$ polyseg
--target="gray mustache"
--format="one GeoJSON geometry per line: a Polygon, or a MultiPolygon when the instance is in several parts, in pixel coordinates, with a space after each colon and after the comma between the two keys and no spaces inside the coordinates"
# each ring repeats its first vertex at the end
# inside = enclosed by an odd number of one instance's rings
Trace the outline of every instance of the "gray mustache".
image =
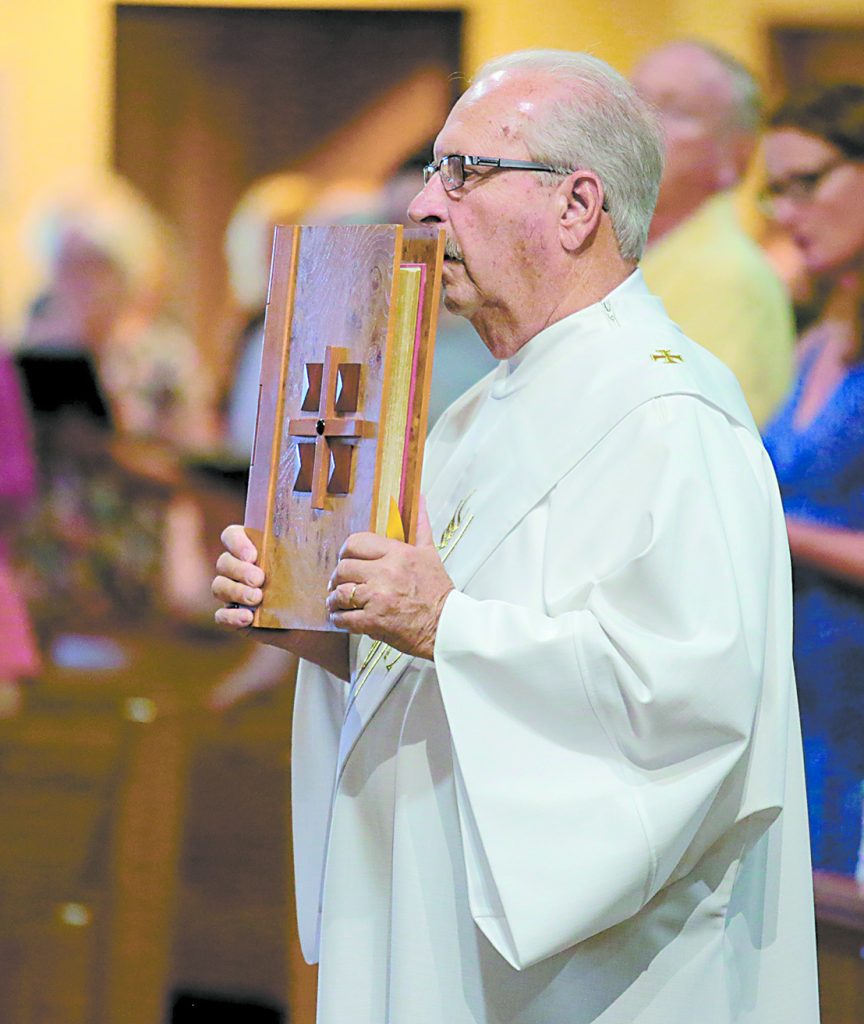
{"type": "Polygon", "coordinates": [[[461,250],[456,243],[449,238],[445,239],[445,258],[455,259],[453,260],[463,261],[464,258],[461,250]]]}

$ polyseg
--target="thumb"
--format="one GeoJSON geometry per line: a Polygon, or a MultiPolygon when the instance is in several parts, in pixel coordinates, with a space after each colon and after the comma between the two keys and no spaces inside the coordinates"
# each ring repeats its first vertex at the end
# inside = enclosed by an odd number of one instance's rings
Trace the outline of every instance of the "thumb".
{"type": "Polygon", "coordinates": [[[425,497],[421,495],[419,504],[417,526],[415,540],[415,546],[420,547],[436,547],[426,504],[425,497]]]}

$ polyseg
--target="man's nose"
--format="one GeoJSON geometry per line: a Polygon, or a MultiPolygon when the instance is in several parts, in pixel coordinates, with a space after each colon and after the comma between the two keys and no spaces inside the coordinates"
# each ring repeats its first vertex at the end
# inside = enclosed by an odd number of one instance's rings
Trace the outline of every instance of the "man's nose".
{"type": "Polygon", "coordinates": [[[411,220],[419,224],[425,223],[429,224],[442,223],[446,220],[446,200],[439,173],[434,173],[423,187],[410,203],[408,209],[408,215],[411,220]]]}

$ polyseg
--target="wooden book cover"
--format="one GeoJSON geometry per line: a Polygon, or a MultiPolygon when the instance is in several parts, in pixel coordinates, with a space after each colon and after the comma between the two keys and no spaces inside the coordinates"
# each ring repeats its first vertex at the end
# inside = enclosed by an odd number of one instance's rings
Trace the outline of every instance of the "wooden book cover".
{"type": "Polygon", "coordinates": [[[324,609],[328,582],[344,540],[352,533],[369,531],[413,541],[416,527],[443,253],[443,231],[431,228],[405,229],[399,225],[354,225],[333,227],[280,227],[276,229],[264,334],[257,427],[250,470],[245,523],[267,577],[264,599],[252,622],[255,627],[332,630],[324,609]]]}

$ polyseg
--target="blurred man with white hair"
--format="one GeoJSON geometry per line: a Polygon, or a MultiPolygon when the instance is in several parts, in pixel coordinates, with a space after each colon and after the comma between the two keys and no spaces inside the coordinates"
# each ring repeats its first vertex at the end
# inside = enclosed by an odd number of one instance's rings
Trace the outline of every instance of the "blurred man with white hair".
{"type": "Polygon", "coordinates": [[[743,177],[757,141],[760,119],[760,89],[749,71],[732,56],[706,43],[681,41],[657,49],[641,60],[632,77],[636,90],[660,112],[666,148],[665,168],[642,268],[648,285],[659,295],[672,319],[691,337],[723,360],[736,374],[758,425],[765,424],[791,384],[795,333],[791,303],[785,287],[756,242],[746,234],[738,220],[734,190],[743,177]]]}
{"type": "Polygon", "coordinates": [[[32,305],[22,340],[22,348],[52,351],[88,351],[93,357],[119,427],[127,433],[159,438],[184,446],[204,445],[212,439],[211,390],[205,366],[193,339],[174,313],[169,299],[178,263],[172,229],[125,179],[110,174],[63,190],[34,215],[30,239],[45,276],[43,291],[32,305]]]}
{"type": "MultiPolygon", "coordinates": [[[[485,66],[441,130],[410,216],[447,232],[445,286],[448,309],[469,319],[500,365],[447,410],[430,437],[423,481],[429,511],[414,546],[366,533],[346,539],[326,603],[338,633],[260,632],[301,655],[293,745],[294,844],[301,940],[308,960],[320,960],[318,1024],[677,1024],[764,1024],[769,1020],[814,1024],[818,1018],[808,845],[792,666],[788,548],[773,472],[736,381],[720,362],[682,335],[644,284],[638,267],[662,171],[662,143],[654,115],[617,73],[593,57],[554,50],[514,54],[485,66]]],[[[243,528],[228,527],[213,593],[226,604],[215,614],[227,628],[245,629],[267,583],[243,528]]]]}
{"type": "Polygon", "coordinates": [[[274,230],[276,225],[298,222],[316,195],[314,183],[308,176],[294,172],[282,172],[259,179],[244,193],[231,214],[224,237],[224,250],[230,291],[245,322],[234,346],[236,362],[229,384],[226,408],[225,439],[227,449],[239,459],[246,460],[251,455],[258,409],[260,367],[263,347],[263,332],[274,230]]]}

